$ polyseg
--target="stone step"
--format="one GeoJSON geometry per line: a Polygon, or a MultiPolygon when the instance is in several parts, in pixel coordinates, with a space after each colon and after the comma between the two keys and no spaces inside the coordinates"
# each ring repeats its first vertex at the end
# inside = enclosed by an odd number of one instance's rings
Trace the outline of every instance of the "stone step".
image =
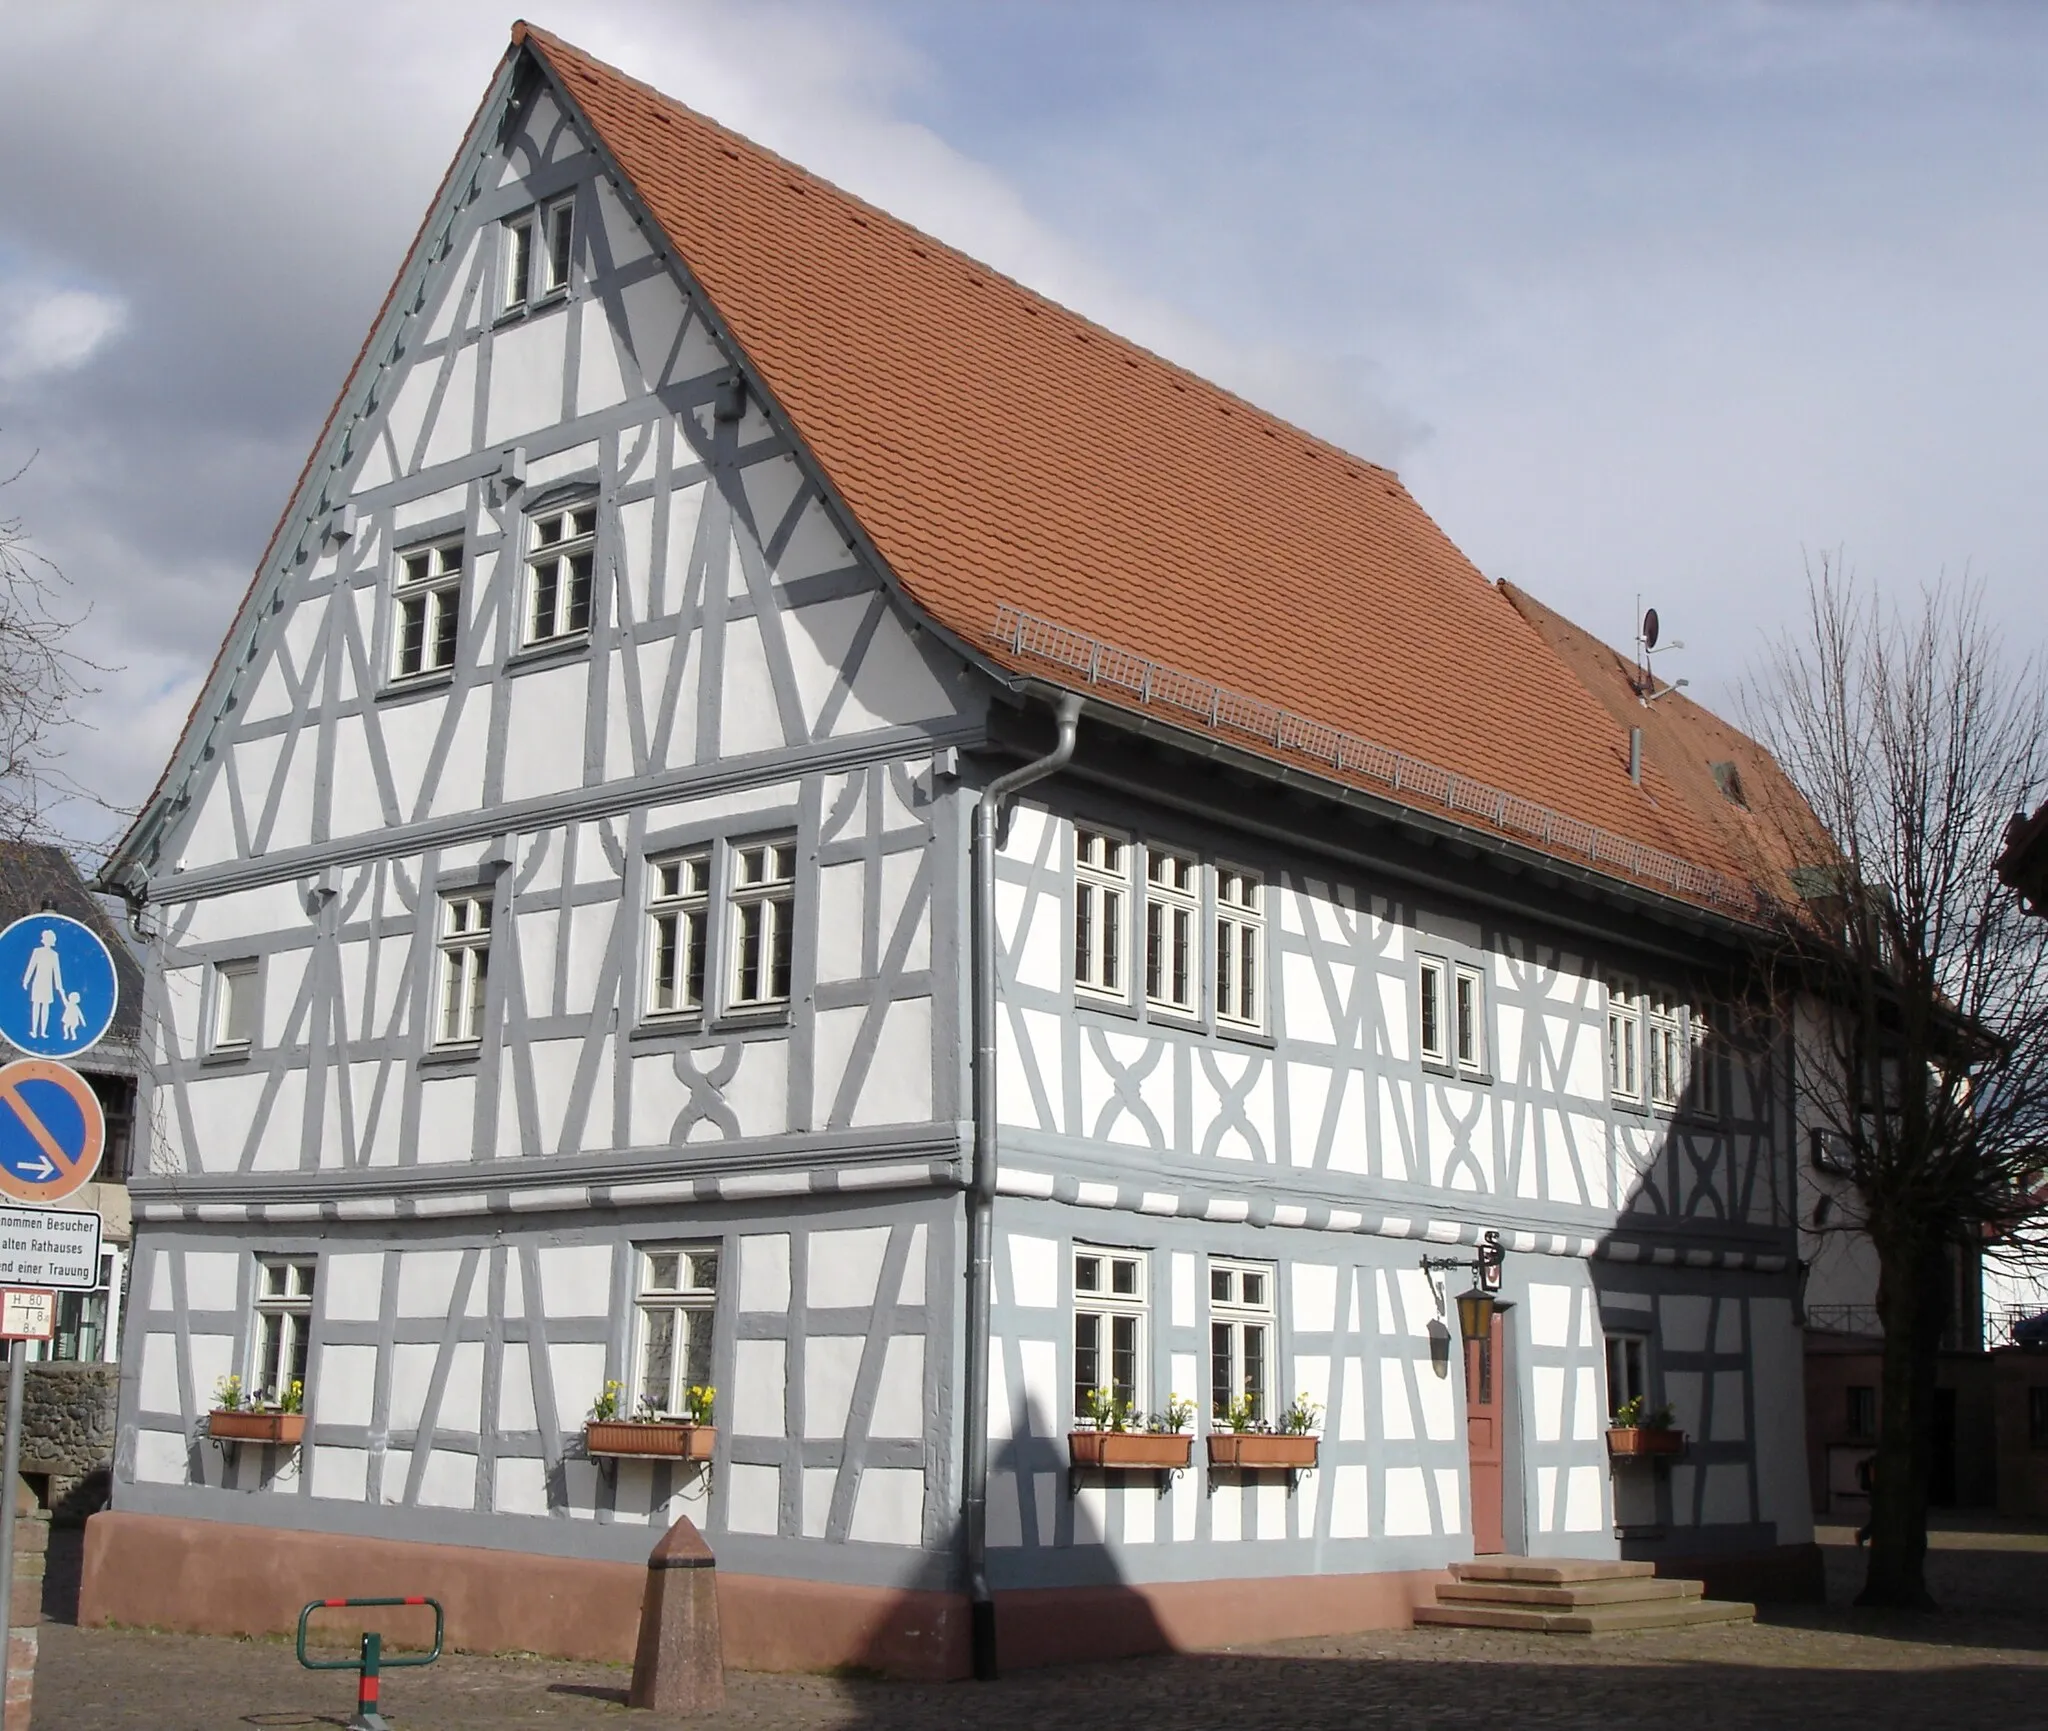
{"type": "Polygon", "coordinates": [[[1591,1635],[1725,1623],[1753,1622],[1754,1606],[1748,1603],[1684,1598],[1561,1609],[1495,1604],[1444,1604],[1417,1607],[1413,1619],[1418,1626],[1494,1629],[1560,1635],[1591,1635]]]}
{"type": "Polygon", "coordinates": [[[1461,1581],[1438,1586],[1435,1593],[1440,1603],[1487,1603],[1558,1608],[1702,1598],[1705,1586],[1698,1580],[1632,1577],[1550,1585],[1493,1581],[1461,1581]]]}
{"type": "Polygon", "coordinates": [[[1636,1561],[1508,1557],[1490,1557],[1450,1564],[1451,1573],[1460,1581],[1496,1581],[1543,1585],[1559,1585],[1577,1582],[1654,1577],[1655,1563],[1636,1561]]]}

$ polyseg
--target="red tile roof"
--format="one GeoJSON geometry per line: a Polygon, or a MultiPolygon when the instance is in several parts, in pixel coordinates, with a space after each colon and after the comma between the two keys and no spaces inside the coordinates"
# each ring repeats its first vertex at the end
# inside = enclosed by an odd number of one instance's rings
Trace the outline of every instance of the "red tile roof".
{"type": "Polygon", "coordinates": [[[1516,586],[1502,582],[1500,590],[1619,725],[1643,728],[1645,786],[1652,799],[1677,805],[1698,828],[1713,833],[1750,879],[1788,897],[1797,896],[1785,874],[1834,857],[1825,829],[1772,754],[1757,741],[1674,688],[1663,687],[1650,705],[1641,703],[1633,662],[1516,586]]]}
{"type": "Polygon", "coordinates": [[[536,28],[515,26],[613,157],[907,595],[946,629],[1002,666],[1080,688],[1085,681],[992,639],[1000,608],[1018,609],[1561,813],[1714,874],[1744,875],[1746,862],[1670,788],[1629,782],[1626,732],[1504,595],[1465,558],[1388,470],[1349,455],[1059,306],[536,28]]]}

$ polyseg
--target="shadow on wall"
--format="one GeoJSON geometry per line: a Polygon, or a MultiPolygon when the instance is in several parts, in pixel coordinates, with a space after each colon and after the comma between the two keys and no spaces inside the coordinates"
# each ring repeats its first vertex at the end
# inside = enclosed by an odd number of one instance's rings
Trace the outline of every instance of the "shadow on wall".
{"type": "MultiPolygon", "coordinates": [[[[1624,1557],[1655,1562],[1661,1573],[1704,1579],[1710,1596],[1783,1604],[1819,1602],[1827,1591],[1820,1550],[1812,1543],[1805,1440],[1803,1337],[1797,1309],[1796,1167],[1790,1178],[1773,1163],[1773,1143],[1782,1142],[1797,1159],[1771,1050],[1724,1049],[1709,1087],[1696,1060],[1674,1105],[1650,1110],[1623,1149],[1634,1149],[1636,1170],[1610,1230],[1589,1262],[1593,1334],[1551,1319],[1548,1350],[1568,1363],[1566,1380],[1590,1376],[1599,1394],[1596,1431],[1604,1455],[1615,1410],[1640,1395],[1645,1421],[1668,1407],[1671,1452],[1608,1455],[1596,1469],[1607,1475],[1613,1523],[1624,1557]],[[1691,1266],[1682,1252],[1644,1244],[1642,1236],[1674,1222],[1696,1237],[1728,1236],[1717,1267],[1691,1266]]],[[[1583,1444],[1585,1398],[1581,1394],[1561,1433],[1583,1444]]],[[[1581,1461],[1557,1468],[1557,1525],[1563,1526],[1566,1474],[1588,1470],[1581,1461]]],[[[1531,1315],[1536,1354],[1545,1353],[1544,1317],[1531,1315]]]]}

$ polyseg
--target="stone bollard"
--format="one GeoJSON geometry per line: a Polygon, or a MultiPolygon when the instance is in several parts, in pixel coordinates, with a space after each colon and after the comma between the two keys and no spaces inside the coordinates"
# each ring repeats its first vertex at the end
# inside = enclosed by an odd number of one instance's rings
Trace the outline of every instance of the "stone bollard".
{"type": "Polygon", "coordinates": [[[17,1483],[15,1490],[14,1579],[10,1596],[4,1707],[4,1731],[30,1731],[50,1518],[28,1486],[17,1483]]]}
{"type": "Polygon", "coordinates": [[[628,1706],[680,1715],[716,1711],[725,1702],[714,1556],[691,1521],[683,1517],[659,1540],[650,1555],[628,1706]]]}

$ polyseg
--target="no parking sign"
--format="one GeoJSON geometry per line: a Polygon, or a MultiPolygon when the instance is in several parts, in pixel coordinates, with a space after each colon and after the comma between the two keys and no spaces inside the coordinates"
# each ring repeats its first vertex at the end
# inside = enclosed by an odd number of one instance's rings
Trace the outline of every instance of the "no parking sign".
{"type": "Polygon", "coordinates": [[[27,1202],[51,1203],[71,1194],[92,1179],[105,1144],[105,1121],[97,1096],[85,1078],[61,1063],[27,1058],[0,1067],[0,1192],[27,1202]]]}

